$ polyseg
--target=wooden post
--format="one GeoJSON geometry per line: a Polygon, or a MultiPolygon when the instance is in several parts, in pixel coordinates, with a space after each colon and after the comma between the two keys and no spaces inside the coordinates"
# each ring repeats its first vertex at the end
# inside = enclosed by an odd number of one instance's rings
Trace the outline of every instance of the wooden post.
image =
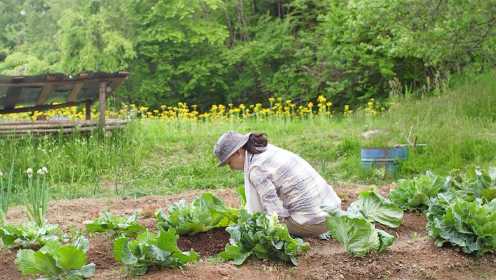
{"type": "Polygon", "coordinates": [[[91,100],[87,100],[85,103],[85,120],[91,120],[91,108],[92,104],[91,100]]]}
{"type": "Polygon", "coordinates": [[[36,105],[43,105],[47,100],[52,91],[56,88],[55,87],[53,84],[47,84],[43,86],[39,96],[38,97],[36,103],[36,105]]]}
{"type": "Polygon", "coordinates": [[[99,115],[98,126],[100,130],[104,130],[105,126],[105,119],[106,103],[106,99],[107,83],[106,82],[102,82],[100,83],[99,94],[99,115]]]}
{"type": "Polygon", "coordinates": [[[82,89],[84,85],[84,83],[82,82],[76,82],[69,95],[67,99],[67,102],[73,102],[77,101],[78,96],[82,89]]]}
{"type": "Polygon", "coordinates": [[[7,91],[6,96],[4,100],[4,109],[14,109],[18,100],[19,96],[21,93],[22,88],[20,87],[11,87],[7,89],[7,91]]]}

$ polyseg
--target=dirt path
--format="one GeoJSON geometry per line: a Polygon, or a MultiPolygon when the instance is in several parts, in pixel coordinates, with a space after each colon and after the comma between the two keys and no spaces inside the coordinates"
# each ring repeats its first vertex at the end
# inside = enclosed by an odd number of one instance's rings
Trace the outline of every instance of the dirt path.
{"type": "MultiPolygon", "coordinates": [[[[427,236],[425,230],[426,219],[421,214],[407,213],[404,218],[403,223],[396,231],[387,230],[398,238],[388,252],[363,258],[351,258],[336,241],[307,240],[311,245],[311,251],[301,258],[298,268],[283,264],[254,260],[249,260],[246,265],[239,267],[226,263],[216,264],[209,262],[205,256],[199,263],[181,269],[170,269],[150,272],[141,279],[261,279],[265,280],[274,279],[351,279],[395,279],[400,280],[421,279],[432,280],[465,279],[469,280],[496,279],[496,255],[491,255],[481,258],[469,257],[451,248],[437,248],[427,236]]],[[[140,220],[148,227],[154,227],[153,211],[157,208],[163,208],[180,199],[190,200],[201,192],[195,191],[169,196],[149,196],[136,199],[82,199],[52,202],[49,208],[49,222],[63,225],[63,229],[81,228],[84,221],[97,217],[100,211],[107,210],[117,214],[128,214],[139,210],[142,214],[140,220]]],[[[125,279],[112,256],[110,240],[102,235],[90,238],[89,260],[97,265],[96,279],[125,279]]],[[[183,249],[195,247],[207,254],[218,251],[220,244],[226,242],[226,236],[222,231],[193,238],[182,238],[179,243],[183,249]],[[210,242],[209,246],[198,246],[195,241],[210,242]]],[[[15,253],[3,250],[0,253],[0,279],[22,279],[14,266],[15,253]]],[[[337,193],[342,197],[345,206],[355,199],[362,186],[348,186],[336,186],[337,193]]],[[[230,206],[238,206],[237,196],[233,190],[219,190],[214,192],[230,206]]],[[[13,208],[8,217],[10,222],[19,223],[26,220],[21,208],[13,208]]],[[[391,186],[383,186],[379,192],[386,194],[391,186]]]]}

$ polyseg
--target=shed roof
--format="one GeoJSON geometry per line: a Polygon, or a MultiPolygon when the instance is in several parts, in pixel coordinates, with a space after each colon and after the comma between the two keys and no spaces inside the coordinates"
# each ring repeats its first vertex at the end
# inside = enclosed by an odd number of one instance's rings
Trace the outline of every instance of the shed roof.
{"type": "Polygon", "coordinates": [[[128,72],[120,72],[116,73],[83,73],[72,76],[61,74],[48,74],[32,76],[6,76],[0,75],[0,114],[36,111],[37,110],[46,110],[77,105],[83,103],[92,102],[98,99],[100,86],[105,83],[108,93],[115,91],[128,76],[128,72]]]}

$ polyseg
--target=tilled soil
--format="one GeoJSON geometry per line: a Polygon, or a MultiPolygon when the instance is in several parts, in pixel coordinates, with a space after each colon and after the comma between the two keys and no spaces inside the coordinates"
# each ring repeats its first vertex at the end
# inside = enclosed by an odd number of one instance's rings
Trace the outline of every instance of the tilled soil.
{"type": "Polygon", "coordinates": [[[181,236],[178,241],[178,247],[184,251],[188,251],[192,249],[197,252],[202,256],[213,256],[223,251],[225,247],[229,242],[229,234],[223,229],[215,229],[208,232],[198,234],[190,236],[181,236]]]}
{"type": "MultiPolygon", "coordinates": [[[[401,226],[397,230],[386,229],[398,238],[389,250],[380,254],[373,254],[362,258],[350,257],[340,244],[333,240],[327,241],[308,239],[312,249],[299,259],[299,264],[296,268],[285,264],[249,259],[245,265],[238,267],[228,263],[210,263],[207,258],[220,252],[228,242],[229,237],[225,231],[217,230],[199,235],[181,237],[178,242],[179,247],[184,250],[192,248],[201,254],[202,258],[200,262],[181,269],[152,270],[141,279],[264,279],[309,279],[316,280],[329,279],[336,280],[341,279],[360,280],[364,279],[437,280],[465,279],[470,280],[496,280],[496,258],[494,254],[478,258],[466,255],[452,248],[437,248],[428,237],[425,230],[426,219],[421,213],[406,213],[401,226]]],[[[141,212],[140,221],[150,229],[154,228],[153,212],[158,208],[166,208],[172,203],[180,199],[191,200],[201,192],[193,191],[170,196],[151,196],[134,199],[80,199],[54,202],[50,204],[48,217],[51,223],[61,224],[64,229],[81,228],[84,221],[97,217],[100,211],[108,210],[116,214],[129,214],[135,211],[141,212]]],[[[90,236],[89,261],[96,264],[97,270],[94,279],[124,279],[125,277],[112,257],[111,238],[104,235],[90,236]]],[[[22,279],[15,266],[15,252],[3,250],[0,253],[0,279],[22,279]]],[[[348,186],[336,186],[337,193],[343,200],[343,208],[356,199],[358,192],[367,188],[359,185],[348,186]]],[[[231,190],[219,190],[214,193],[231,206],[238,206],[237,194],[231,190]]],[[[20,207],[9,212],[8,218],[11,223],[21,223],[26,219],[20,207]]],[[[383,186],[379,191],[386,195],[391,186],[383,186]]]]}

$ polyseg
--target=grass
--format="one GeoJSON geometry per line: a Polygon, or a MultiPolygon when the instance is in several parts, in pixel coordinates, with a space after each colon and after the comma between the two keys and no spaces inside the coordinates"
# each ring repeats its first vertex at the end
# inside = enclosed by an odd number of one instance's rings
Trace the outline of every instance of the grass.
{"type": "Polygon", "coordinates": [[[5,217],[9,207],[11,203],[13,191],[13,174],[14,170],[12,166],[10,166],[12,167],[4,172],[0,172],[0,225],[2,225],[5,221],[5,217]]]}
{"type": "Polygon", "coordinates": [[[349,117],[320,118],[288,120],[280,119],[199,122],[183,121],[140,120],[133,122],[125,131],[104,137],[95,135],[87,137],[78,136],[13,139],[0,139],[0,147],[3,153],[0,163],[0,170],[6,170],[14,164],[16,172],[14,176],[17,187],[27,183],[24,171],[30,167],[36,169],[47,166],[52,198],[69,198],[93,196],[136,196],[173,193],[191,189],[208,189],[237,186],[243,183],[243,176],[226,168],[218,168],[212,151],[214,143],[221,134],[229,130],[267,132],[270,142],[299,154],[310,162],[330,183],[343,182],[378,184],[395,179],[383,178],[383,171],[363,170],[360,164],[360,146],[387,146],[404,142],[412,130],[418,142],[428,144],[422,152],[410,154],[409,159],[401,164],[397,177],[408,177],[430,170],[443,175],[454,169],[472,168],[477,165],[484,167],[495,163],[496,151],[496,110],[492,109],[496,101],[496,82],[492,73],[457,80],[450,89],[420,97],[397,97],[392,99],[393,104],[388,112],[374,118],[364,112],[357,112],[349,117]],[[361,134],[373,130],[378,132],[373,138],[365,139],[361,134]]]}

